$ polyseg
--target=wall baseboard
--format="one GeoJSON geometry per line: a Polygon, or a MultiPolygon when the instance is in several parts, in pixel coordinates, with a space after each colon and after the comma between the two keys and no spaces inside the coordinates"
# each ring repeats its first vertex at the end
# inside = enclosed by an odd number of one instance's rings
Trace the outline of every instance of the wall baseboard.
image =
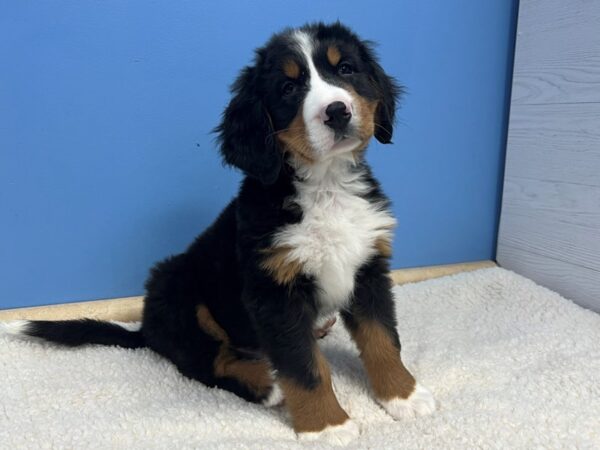
{"type": "MultiPolygon", "coordinates": [[[[83,318],[91,318],[101,320],[114,320],[126,322],[141,320],[143,296],[111,299],[61,304],[35,307],[0,310],[0,321],[21,320],[25,319],[32,320],[65,320],[83,318]]],[[[390,273],[394,284],[404,284],[422,281],[463,272],[492,267],[497,267],[495,262],[487,260],[476,262],[394,270],[390,273]]]]}
{"type": "Polygon", "coordinates": [[[101,320],[114,320],[126,322],[135,321],[139,321],[142,313],[142,296],[131,297],[99,300],[60,304],[4,310],[0,310],[0,321],[19,320],[27,319],[30,320],[67,320],[83,318],[89,318],[101,320]]]}
{"type": "Polygon", "coordinates": [[[421,267],[392,270],[391,275],[394,284],[404,284],[417,282],[440,277],[447,276],[462,272],[466,272],[486,268],[497,267],[496,262],[489,260],[464,263],[441,265],[421,267]]]}

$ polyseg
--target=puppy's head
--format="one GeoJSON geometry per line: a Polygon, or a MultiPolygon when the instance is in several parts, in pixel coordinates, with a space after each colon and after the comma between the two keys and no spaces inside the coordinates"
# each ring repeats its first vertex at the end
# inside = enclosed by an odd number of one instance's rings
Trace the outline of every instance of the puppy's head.
{"type": "Polygon", "coordinates": [[[396,104],[400,91],[393,79],[386,74],[378,63],[370,43],[361,40],[346,27],[338,23],[329,26],[321,23],[285,31],[272,37],[264,47],[257,50],[254,65],[245,68],[232,87],[233,97],[223,115],[221,124],[217,128],[223,157],[226,163],[233,165],[266,184],[272,183],[277,179],[286,153],[299,164],[316,164],[337,155],[364,150],[372,136],[383,143],[391,143],[396,104]]]}

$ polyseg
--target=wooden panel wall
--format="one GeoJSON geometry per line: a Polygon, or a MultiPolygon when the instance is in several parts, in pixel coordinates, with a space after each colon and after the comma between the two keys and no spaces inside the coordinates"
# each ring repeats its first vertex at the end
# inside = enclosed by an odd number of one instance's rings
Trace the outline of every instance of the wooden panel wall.
{"type": "Polygon", "coordinates": [[[589,308],[600,311],[600,1],[586,0],[520,0],[503,200],[497,254],[497,259],[500,265],[524,275],[589,308]]]}

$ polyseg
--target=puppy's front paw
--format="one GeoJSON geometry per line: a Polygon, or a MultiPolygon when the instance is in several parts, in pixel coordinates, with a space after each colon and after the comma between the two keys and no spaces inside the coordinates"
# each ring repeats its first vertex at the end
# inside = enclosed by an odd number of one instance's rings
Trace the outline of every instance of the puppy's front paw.
{"type": "Polygon", "coordinates": [[[436,408],[435,401],[429,390],[417,383],[413,392],[406,399],[396,398],[389,400],[380,400],[379,402],[383,407],[393,418],[398,420],[412,418],[416,416],[426,415],[434,412],[436,408]]]}
{"type": "Polygon", "coordinates": [[[359,429],[355,422],[348,418],[343,424],[337,425],[331,425],[320,431],[314,432],[298,432],[298,439],[302,441],[314,441],[325,442],[331,445],[342,446],[346,446],[360,435],[359,429]]]}

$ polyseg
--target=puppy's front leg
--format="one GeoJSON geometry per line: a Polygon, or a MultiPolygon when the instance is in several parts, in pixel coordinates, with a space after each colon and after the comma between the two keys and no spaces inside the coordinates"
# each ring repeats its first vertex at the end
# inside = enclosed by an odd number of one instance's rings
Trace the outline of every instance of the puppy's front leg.
{"type": "Polygon", "coordinates": [[[272,365],[276,372],[276,380],[283,393],[285,404],[290,414],[293,427],[300,439],[312,440],[317,439],[344,446],[358,435],[358,429],[340,405],[333,391],[329,367],[316,341],[313,330],[316,314],[314,299],[312,295],[312,283],[297,280],[293,286],[281,287],[273,284],[254,289],[246,297],[261,343],[268,355],[272,365]]]}
{"type": "Polygon", "coordinates": [[[399,419],[432,413],[435,408],[435,401],[428,390],[416,382],[412,374],[405,368],[400,356],[400,343],[396,327],[395,310],[391,288],[391,281],[387,274],[387,262],[379,256],[362,268],[359,275],[354,295],[349,310],[343,311],[342,315],[345,324],[357,345],[374,393],[377,400],[392,417],[399,419]]]}

